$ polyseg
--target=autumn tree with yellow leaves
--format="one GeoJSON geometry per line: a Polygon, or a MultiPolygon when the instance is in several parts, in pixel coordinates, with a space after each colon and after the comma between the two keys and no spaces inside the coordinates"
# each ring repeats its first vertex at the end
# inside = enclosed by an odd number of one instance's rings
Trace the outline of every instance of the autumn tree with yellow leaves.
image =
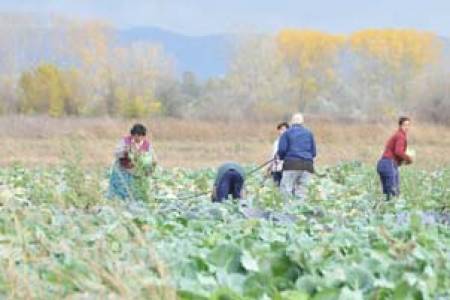
{"type": "Polygon", "coordinates": [[[213,120],[246,118],[280,120],[297,110],[334,116],[369,118],[397,115],[401,111],[410,112],[415,109],[435,120],[443,120],[448,96],[447,80],[450,62],[445,60],[441,39],[432,33],[415,30],[381,29],[368,29],[344,36],[309,30],[291,29],[281,30],[277,35],[242,35],[233,39],[232,53],[226,73],[199,81],[195,73],[187,72],[182,76],[177,76],[172,61],[161,46],[148,42],[120,43],[116,40],[117,32],[113,27],[98,21],[83,21],[55,16],[41,18],[32,15],[0,14],[0,113],[38,113],[59,117],[67,115],[102,115],[132,117],[144,117],[155,114],[179,117],[205,118],[213,120]]]}
{"type": "Polygon", "coordinates": [[[309,30],[299,30],[292,29],[281,31],[276,38],[278,45],[290,74],[290,79],[288,83],[288,88],[294,91],[297,96],[292,100],[297,109],[304,110],[309,103],[317,99],[319,95],[325,93],[334,83],[337,75],[336,70],[336,64],[338,63],[339,53],[345,40],[342,36],[333,35],[317,31],[309,30]]]}
{"type": "Polygon", "coordinates": [[[50,64],[44,64],[31,71],[23,73],[19,83],[21,92],[20,103],[20,111],[24,113],[45,113],[53,117],[60,117],[66,114],[78,114],[82,108],[82,100],[77,96],[78,91],[77,89],[79,80],[77,72],[72,70],[64,71],[59,69],[55,66],[50,64]]]}
{"type": "Polygon", "coordinates": [[[417,81],[429,71],[433,71],[432,67],[441,61],[442,51],[442,46],[436,35],[432,33],[413,30],[384,29],[380,30],[365,30],[354,33],[349,38],[349,47],[356,57],[354,76],[354,90],[360,89],[359,96],[359,101],[371,99],[378,108],[378,112],[386,114],[396,114],[398,110],[405,106],[409,94],[415,90],[417,81]]]}
{"type": "Polygon", "coordinates": [[[234,58],[230,64],[229,72],[226,77],[226,82],[230,90],[228,99],[225,101],[217,101],[217,105],[223,105],[224,110],[232,106],[235,111],[240,111],[244,116],[252,115],[256,118],[263,118],[269,116],[277,117],[281,118],[287,111],[290,97],[286,97],[286,82],[290,77],[284,65],[283,57],[278,49],[276,41],[269,37],[251,36],[240,39],[234,58]]]}
{"type": "Polygon", "coordinates": [[[144,43],[135,43],[128,47],[122,47],[113,49],[108,67],[108,72],[106,75],[109,80],[110,95],[106,102],[108,105],[108,110],[114,114],[120,115],[126,117],[141,117],[156,113],[162,112],[162,104],[157,98],[156,91],[161,82],[172,77],[172,65],[170,60],[165,55],[162,47],[155,45],[144,43]]]}

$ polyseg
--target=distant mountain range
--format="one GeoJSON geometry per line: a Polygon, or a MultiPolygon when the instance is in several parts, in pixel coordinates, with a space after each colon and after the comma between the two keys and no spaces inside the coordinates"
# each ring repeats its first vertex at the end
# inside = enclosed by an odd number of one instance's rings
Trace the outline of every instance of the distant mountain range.
{"type": "Polygon", "coordinates": [[[230,34],[199,36],[187,36],[153,27],[142,27],[123,30],[118,31],[118,42],[124,44],[128,44],[141,41],[161,44],[168,55],[174,59],[177,71],[181,73],[189,71],[193,72],[201,79],[206,79],[212,76],[219,76],[226,73],[233,49],[234,42],[236,41],[236,37],[230,34]]]}
{"type": "MultiPolygon", "coordinates": [[[[228,34],[200,36],[188,36],[180,34],[154,27],[141,27],[139,28],[134,28],[118,31],[118,37],[119,43],[128,44],[139,41],[148,42],[153,42],[162,45],[166,53],[174,59],[178,74],[188,71],[194,72],[199,79],[206,79],[212,76],[219,76],[226,73],[229,65],[236,42],[238,38],[236,35],[228,34]]],[[[444,37],[439,38],[443,42],[444,48],[444,53],[450,54],[450,38],[444,37]]]]}
{"type": "MultiPolygon", "coordinates": [[[[136,42],[154,43],[162,45],[166,54],[174,61],[177,73],[179,76],[184,72],[192,71],[201,80],[221,76],[227,73],[235,50],[242,37],[237,34],[224,34],[201,36],[188,36],[154,27],[136,27],[128,29],[116,29],[115,36],[117,44],[126,46],[136,42]]],[[[41,26],[34,31],[30,30],[26,31],[24,36],[18,35],[11,35],[11,44],[14,51],[16,71],[21,72],[44,61],[54,62],[63,66],[77,65],[77,61],[72,61],[52,46],[47,45],[46,41],[58,41],[62,33],[56,28],[41,26]]],[[[440,39],[443,43],[446,55],[450,61],[450,38],[441,36],[440,39]]],[[[0,70],[4,64],[8,67],[6,59],[10,56],[5,55],[5,49],[0,47],[0,70]]],[[[347,57],[343,62],[344,66],[350,62],[347,57]]]]}

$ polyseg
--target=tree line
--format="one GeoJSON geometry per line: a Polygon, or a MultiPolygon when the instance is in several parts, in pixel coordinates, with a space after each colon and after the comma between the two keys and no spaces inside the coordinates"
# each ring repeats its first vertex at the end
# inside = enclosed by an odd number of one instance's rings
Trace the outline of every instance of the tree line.
{"type": "Polygon", "coordinates": [[[450,64],[448,44],[433,33],[415,30],[385,29],[366,29],[347,35],[337,35],[313,30],[285,29],[274,35],[248,35],[236,36],[233,51],[226,74],[201,81],[191,71],[178,76],[174,62],[159,44],[140,42],[124,45],[117,42],[114,27],[98,22],[70,20],[58,17],[44,18],[26,15],[0,15],[0,113],[47,114],[53,117],[106,115],[132,118],[159,115],[184,118],[225,119],[249,118],[258,119],[279,119],[297,110],[343,118],[374,119],[389,117],[403,112],[412,113],[429,120],[439,122],[450,122],[450,64]]]}

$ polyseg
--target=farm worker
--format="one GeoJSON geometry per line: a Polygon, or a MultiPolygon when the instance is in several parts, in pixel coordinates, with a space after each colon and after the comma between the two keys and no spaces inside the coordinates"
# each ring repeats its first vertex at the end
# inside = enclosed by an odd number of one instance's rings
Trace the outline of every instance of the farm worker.
{"type": "Polygon", "coordinates": [[[244,189],[245,173],[243,168],[238,164],[234,162],[228,162],[221,165],[218,169],[213,188],[212,199],[213,202],[221,202],[226,199],[227,199],[229,195],[232,195],[233,199],[240,199],[243,197],[244,189]]]}
{"type": "Polygon", "coordinates": [[[384,152],[377,164],[377,171],[380,177],[383,192],[386,196],[387,202],[393,196],[398,196],[400,192],[399,171],[398,167],[404,164],[412,164],[412,158],[406,153],[407,149],[407,135],[410,125],[410,119],[407,117],[400,117],[398,122],[399,128],[389,139],[386,144],[384,152]]]}
{"type": "Polygon", "coordinates": [[[316,156],[316,145],[312,132],[303,125],[304,121],[303,115],[301,113],[297,113],[292,116],[291,127],[282,134],[279,141],[278,150],[278,155],[280,159],[284,161],[283,166],[282,177],[280,187],[282,193],[287,197],[294,196],[295,198],[304,199],[309,181],[314,171],[314,159],[316,156]]]}
{"type": "Polygon", "coordinates": [[[117,145],[114,153],[115,157],[115,161],[110,176],[108,198],[117,197],[123,199],[136,199],[135,180],[149,175],[151,170],[156,164],[156,157],[149,141],[146,137],[147,133],[147,130],[145,126],[141,124],[134,124],[130,131],[130,134],[122,138],[117,145]]]}
{"type": "Polygon", "coordinates": [[[273,145],[271,158],[273,159],[267,170],[267,172],[271,175],[274,182],[276,186],[280,186],[282,175],[283,161],[279,159],[278,152],[278,148],[280,136],[288,129],[289,129],[289,124],[286,122],[282,122],[277,125],[277,127],[278,135],[273,145]]]}

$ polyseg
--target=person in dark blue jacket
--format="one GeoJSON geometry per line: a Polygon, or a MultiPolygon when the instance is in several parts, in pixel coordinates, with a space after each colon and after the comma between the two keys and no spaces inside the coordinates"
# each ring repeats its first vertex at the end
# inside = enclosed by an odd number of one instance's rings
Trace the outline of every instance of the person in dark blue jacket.
{"type": "Polygon", "coordinates": [[[214,184],[213,188],[212,199],[213,202],[221,202],[227,199],[230,194],[233,199],[241,199],[243,196],[244,185],[245,175],[244,169],[238,164],[234,162],[228,162],[221,165],[218,170],[214,184]]]}
{"type": "Polygon", "coordinates": [[[315,141],[312,132],[303,126],[304,121],[303,114],[297,113],[293,115],[291,122],[291,126],[280,138],[278,149],[278,155],[283,162],[284,160],[282,178],[280,187],[282,193],[287,196],[293,196],[300,199],[304,199],[307,190],[307,186],[314,171],[314,160],[317,154],[315,141]]]}

